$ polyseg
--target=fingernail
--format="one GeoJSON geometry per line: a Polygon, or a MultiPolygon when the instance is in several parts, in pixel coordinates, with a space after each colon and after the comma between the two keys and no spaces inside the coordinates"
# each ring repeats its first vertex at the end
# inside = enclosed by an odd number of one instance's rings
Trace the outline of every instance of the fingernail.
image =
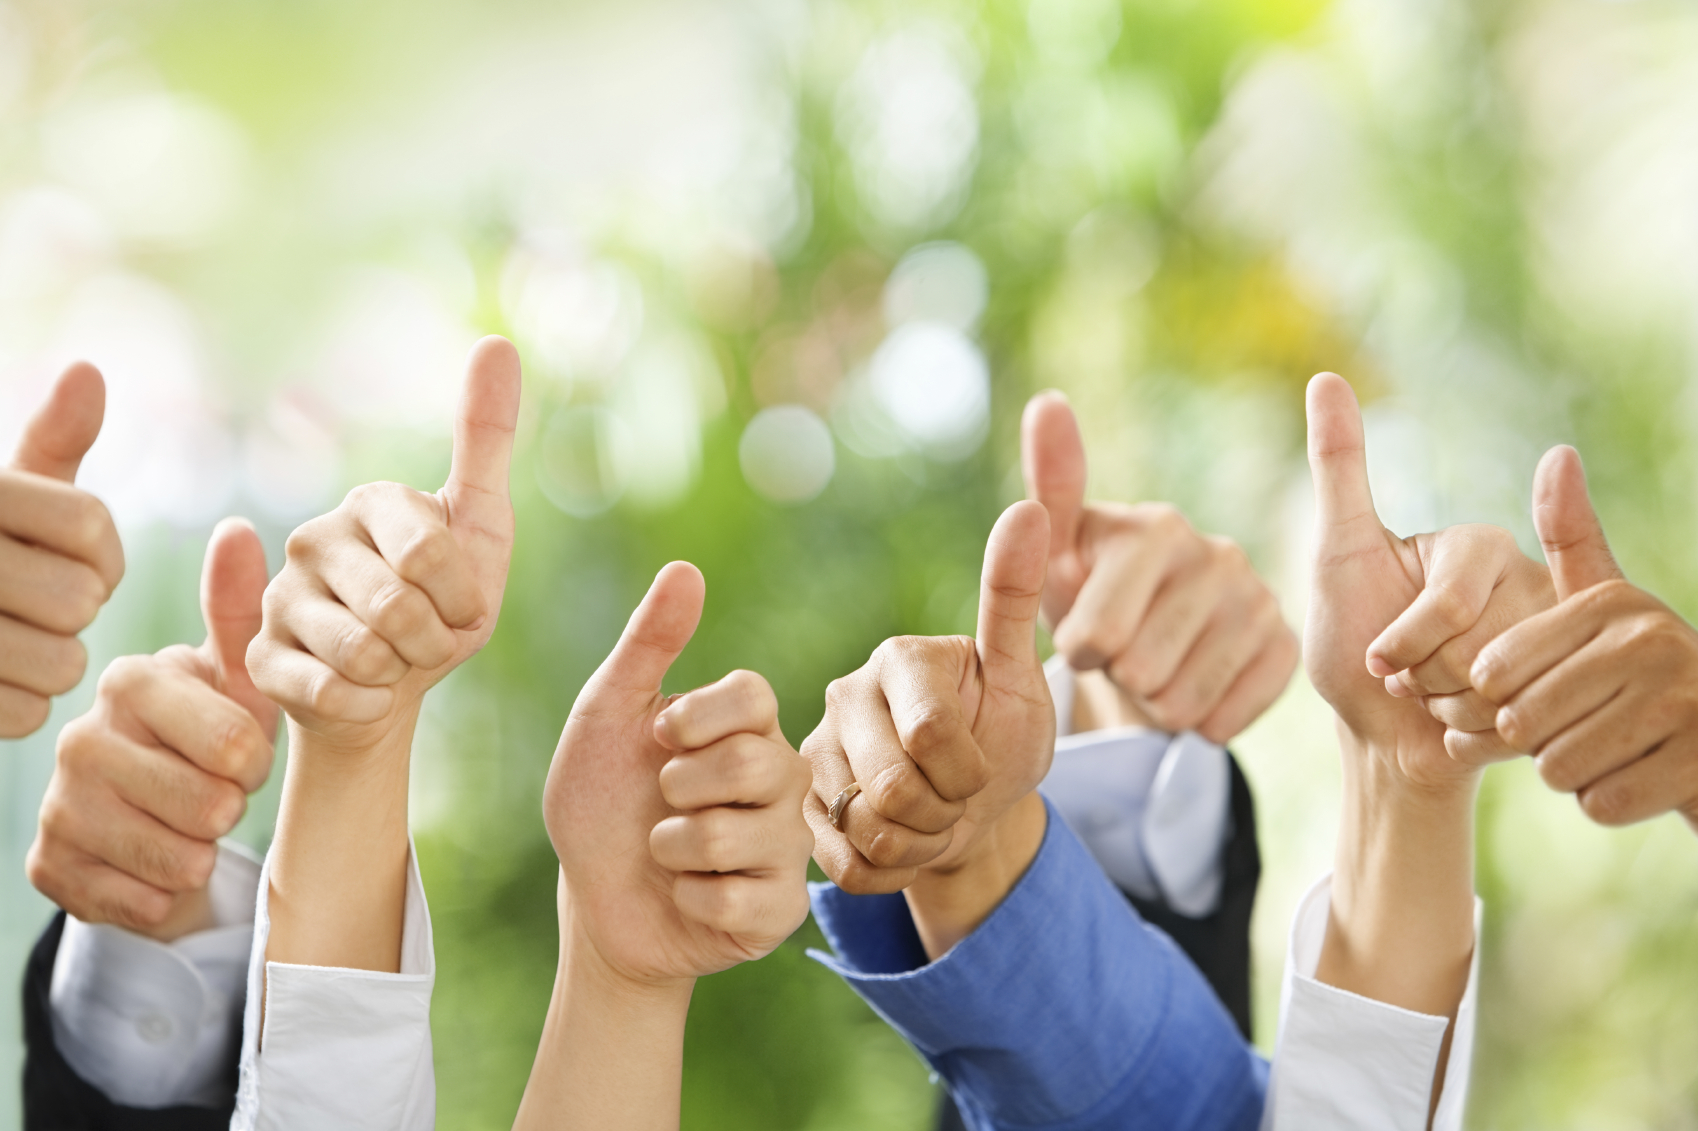
{"type": "Polygon", "coordinates": [[[1371,654],[1367,658],[1367,667],[1371,674],[1377,677],[1382,678],[1395,674],[1397,670],[1381,657],[1371,654]]]}

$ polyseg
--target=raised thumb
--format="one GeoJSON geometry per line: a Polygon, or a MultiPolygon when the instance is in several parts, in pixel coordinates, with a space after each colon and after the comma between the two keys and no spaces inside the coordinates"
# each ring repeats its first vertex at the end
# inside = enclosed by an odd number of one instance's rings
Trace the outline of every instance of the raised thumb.
{"type": "Polygon", "coordinates": [[[69,482],[74,481],[82,459],[97,438],[103,422],[105,403],[105,385],[100,372],[91,363],[80,361],[72,364],[58,377],[46,400],[27,423],[13,459],[13,467],[69,482]]]}
{"type": "Polygon", "coordinates": [[[599,691],[637,698],[649,698],[657,692],[669,668],[690,641],[699,622],[705,598],[705,582],[699,570],[690,562],[674,561],[661,569],[641,603],[631,616],[618,642],[589,682],[599,691]]]}
{"type": "Polygon", "coordinates": [[[219,673],[223,692],[249,709],[262,724],[275,724],[275,707],[255,689],[246,666],[247,647],[263,626],[262,600],[268,579],[265,553],[256,530],[246,519],[233,517],[222,520],[213,532],[206,551],[201,578],[201,608],[207,632],[205,651],[219,673]]]}
{"type": "Polygon", "coordinates": [[[1327,555],[1346,554],[1378,544],[1385,531],[1374,508],[1367,470],[1363,421],[1353,389],[1341,376],[1323,372],[1311,379],[1306,392],[1308,455],[1314,484],[1320,552],[1327,555]]]}
{"type": "Polygon", "coordinates": [[[1087,459],[1076,417],[1065,395],[1054,389],[1034,395],[1023,412],[1021,434],[1021,462],[1028,498],[1042,503],[1050,515],[1050,555],[1060,555],[1075,546],[1087,485],[1087,459]]]}
{"type": "Polygon", "coordinates": [[[1015,503],[1001,514],[988,539],[984,560],[976,637],[981,664],[992,679],[999,667],[1036,665],[1037,659],[1035,631],[1048,562],[1050,519],[1045,507],[1031,500],[1015,503]]]}
{"type": "Polygon", "coordinates": [[[1532,516],[1560,600],[1604,581],[1621,578],[1623,574],[1612,555],[1603,530],[1590,501],[1584,469],[1579,454],[1572,446],[1560,445],[1549,450],[1541,460],[1534,477],[1532,516]]]}
{"type": "Polygon", "coordinates": [[[520,399],[521,369],[518,353],[509,341],[496,335],[482,338],[471,350],[454,426],[450,481],[472,489],[471,505],[476,507],[478,496],[493,498],[505,507],[509,494],[509,471],[520,399]]]}

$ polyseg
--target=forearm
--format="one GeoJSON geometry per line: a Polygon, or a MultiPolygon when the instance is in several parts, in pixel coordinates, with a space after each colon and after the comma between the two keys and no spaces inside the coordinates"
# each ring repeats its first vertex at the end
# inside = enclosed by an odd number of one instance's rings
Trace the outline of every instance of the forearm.
{"type": "Polygon", "coordinates": [[[904,893],[916,928],[929,958],[935,961],[980,925],[1000,904],[1025,873],[1042,846],[1048,814],[1041,796],[1034,791],[1020,800],[982,833],[978,845],[954,867],[946,871],[924,871],[904,893]]]}
{"type": "Polygon", "coordinates": [[[268,962],[399,972],[408,856],[407,794],[412,719],[381,748],[358,752],[332,749],[291,722],[289,761],[270,860],[270,931],[265,952],[268,962]]]}
{"type": "Polygon", "coordinates": [[[1344,800],[1329,922],[1317,972],[1318,980],[1393,1005],[1429,1015],[1453,1017],[1466,986],[1474,946],[1473,811],[1477,779],[1469,777],[1437,790],[1413,786],[1392,767],[1394,754],[1364,748],[1341,725],[1340,738],[1345,747],[1344,800]]]}
{"type": "Polygon", "coordinates": [[[562,881],[559,968],[537,1056],[513,1127],[519,1129],[592,1128],[614,1131],[676,1131],[679,1122],[684,1028],[694,979],[682,979],[662,985],[639,985],[613,972],[576,928],[562,881]]]}

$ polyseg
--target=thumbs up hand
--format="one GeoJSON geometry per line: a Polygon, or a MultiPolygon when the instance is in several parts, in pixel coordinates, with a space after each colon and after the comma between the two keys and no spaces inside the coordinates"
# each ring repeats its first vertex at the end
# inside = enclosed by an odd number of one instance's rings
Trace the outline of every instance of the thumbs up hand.
{"type": "Polygon", "coordinates": [[[292,725],[333,750],[362,753],[388,738],[409,738],[423,694],[484,645],[496,624],[508,569],[514,524],[507,479],[520,393],[519,361],[510,343],[494,336],[480,341],[472,352],[455,426],[452,468],[444,488],[432,495],[392,482],[356,487],[336,510],[299,527],[287,541],[285,566],[266,592],[264,628],[249,650],[248,663],[257,685],[289,715],[292,725]]]}
{"type": "Polygon", "coordinates": [[[1584,811],[1598,823],[1621,826],[1677,809],[1698,830],[1698,633],[1670,607],[1624,580],[1590,502],[1580,458],[1572,448],[1560,446],[1546,453],[1535,476],[1533,515],[1560,603],[1504,632],[1481,650],[1470,675],[1481,695],[1496,706],[1496,729],[1513,749],[1533,753],[1541,776],[1553,789],[1576,793],[1584,811]]]}
{"type": "Polygon", "coordinates": [[[105,389],[100,373],[91,365],[77,362],[61,375],[44,405],[28,423],[10,467],[0,469],[0,738],[22,737],[38,729],[48,717],[51,696],[68,691],[82,679],[88,657],[76,634],[89,625],[124,573],[124,555],[112,517],[98,499],[72,485],[82,458],[98,436],[104,415],[105,389]]]}
{"type": "Polygon", "coordinates": [[[1384,640],[1398,628],[1411,637],[1423,632],[1443,640],[1466,626],[1447,616],[1454,592],[1432,585],[1439,572],[1433,564],[1453,558],[1465,567],[1454,572],[1459,583],[1475,576],[1470,566],[1491,551],[1483,528],[1455,527],[1446,540],[1427,534],[1401,540],[1384,527],[1375,511],[1368,479],[1361,414],[1350,386],[1335,374],[1322,374],[1312,379],[1307,392],[1309,456],[1316,494],[1317,542],[1310,606],[1305,631],[1305,661],[1313,686],[1333,708],[1357,746],[1382,759],[1395,778],[1425,789],[1471,788],[1477,769],[1445,756],[1444,727],[1416,698],[1388,694],[1384,670],[1371,668],[1372,647],[1385,648],[1384,640]]]}
{"type": "Polygon", "coordinates": [[[984,561],[977,637],[894,638],[881,645],[862,668],[828,687],[826,716],[802,747],[813,768],[813,789],[804,807],[816,839],[815,857],[830,878],[850,893],[891,892],[907,888],[923,876],[961,871],[984,847],[997,848],[1001,822],[1013,812],[1029,833],[1033,817],[1041,840],[1045,812],[1033,793],[1054,756],[1055,714],[1036,648],[1035,634],[1050,534],[1045,508],[1029,501],[1015,504],[1002,514],[989,538],[984,561]],[[830,810],[838,798],[845,798],[835,823],[830,810]]]}
{"type": "Polygon", "coordinates": [[[209,635],[201,646],[175,645],[153,655],[118,658],[102,675],[93,709],[64,727],[26,868],[31,882],[49,898],[86,923],[113,923],[166,941],[211,924],[206,889],[216,857],[216,840],[230,831],[245,811],[246,796],[264,784],[271,766],[278,710],[251,683],[243,657],[261,622],[261,597],[267,578],[264,551],[251,525],[228,518],[214,531],[203,567],[201,604],[209,635]]]}
{"type": "Polygon", "coordinates": [[[548,776],[544,803],[547,828],[563,867],[563,916],[583,944],[620,977],[654,985],[706,975],[767,954],[792,933],[807,915],[805,872],[813,842],[800,808],[812,775],[779,730],[776,699],[764,678],[742,670],[684,695],[662,696],[661,680],[690,639],[700,616],[705,589],[700,573],[682,561],[661,570],[615,648],[581,692],[571,712],[548,776]]]}
{"type": "Polygon", "coordinates": [[[1058,652],[1079,672],[1102,670],[1118,692],[1126,717],[1146,719],[1167,731],[1195,730],[1214,742],[1225,743],[1261,714],[1285,688],[1299,658],[1296,637],[1282,618],[1275,596],[1256,574],[1243,550],[1229,539],[1199,534],[1171,505],[1086,503],[1086,457],[1074,413],[1061,393],[1038,394],[1028,404],[1022,421],[1022,462],[1029,495],[1050,511],[1051,542],[1042,609],[1058,652]]]}
{"type": "Polygon", "coordinates": [[[660,571],[615,648],[580,692],[550,767],[544,798],[545,822],[562,867],[557,897],[560,926],[560,965],[536,1060],[514,1126],[518,1129],[570,1127],[629,1128],[677,1127],[685,1017],[695,978],[768,955],[807,918],[806,867],[814,843],[800,808],[811,774],[778,729],[776,700],[764,678],[739,670],[704,688],[666,698],[659,689],[666,672],[689,641],[701,615],[705,584],[693,565],[676,561],[660,571]]]}

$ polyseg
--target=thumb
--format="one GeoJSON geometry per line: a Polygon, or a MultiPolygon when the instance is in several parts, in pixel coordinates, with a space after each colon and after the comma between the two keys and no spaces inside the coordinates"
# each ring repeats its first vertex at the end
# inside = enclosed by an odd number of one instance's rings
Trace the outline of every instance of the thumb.
{"type": "Polygon", "coordinates": [[[1038,664],[1035,630],[1046,572],[1050,520],[1045,508],[1032,500],[1015,503],[1001,514],[988,539],[983,568],[977,632],[978,650],[982,667],[993,680],[998,669],[1030,668],[1038,664]]]}
{"type": "Polygon", "coordinates": [[[265,553],[254,527],[245,519],[231,517],[219,522],[208,544],[201,577],[201,608],[207,631],[205,651],[218,670],[225,693],[248,708],[262,724],[275,723],[275,709],[254,687],[246,665],[247,647],[263,626],[262,600],[268,577],[265,553]]]}
{"type": "Polygon", "coordinates": [[[1551,572],[1559,600],[1604,581],[1621,578],[1623,574],[1612,555],[1600,523],[1590,501],[1584,469],[1578,453],[1572,446],[1560,445],[1549,450],[1539,463],[1534,479],[1532,517],[1551,572]]]}
{"type": "Polygon", "coordinates": [[[1044,505],[1050,516],[1050,557],[1063,553],[1075,546],[1080,518],[1084,504],[1087,479],[1087,460],[1077,421],[1066,396],[1055,389],[1036,394],[1026,405],[1022,419],[1021,461],[1028,497],[1044,505]]]}
{"type": "Polygon", "coordinates": [[[1310,380],[1306,395],[1309,458],[1314,485],[1317,513],[1319,551],[1324,554],[1345,554],[1377,544],[1384,531],[1375,511],[1368,478],[1361,412],[1350,384],[1336,374],[1322,373],[1310,380]]]}
{"type": "Polygon", "coordinates": [[[483,500],[497,501],[505,509],[509,495],[509,469],[520,400],[521,370],[518,353],[509,341],[496,335],[482,338],[469,353],[466,376],[455,419],[450,481],[470,489],[470,497],[460,505],[477,508],[483,500]]]}
{"type": "Polygon", "coordinates": [[[689,642],[699,622],[705,597],[705,580],[693,564],[677,560],[663,567],[628,622],[617,644],[589,682],[596,688],[624,696],[647,698],[657,693],[669,668],[689,642]]]}
{"type": "Polygon", "coordinates": [[[58,378],[44,403],[26,425],[13,460],[13,467],[69,482],[74,481],[82,459],[97,437],[102,425],[105,406],[105,385],[100,372],[90,363],[80,361],[72,364],[58,378]]]}

